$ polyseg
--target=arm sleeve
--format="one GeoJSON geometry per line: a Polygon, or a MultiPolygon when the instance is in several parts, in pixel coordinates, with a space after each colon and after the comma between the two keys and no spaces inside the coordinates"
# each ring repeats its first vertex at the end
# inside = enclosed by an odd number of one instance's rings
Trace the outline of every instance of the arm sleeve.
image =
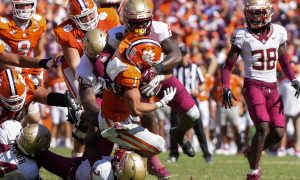
{"type": "Polygon", "coordinates": [[[295,79],[296,79],[295,75],[292,69],[290,64],[289,63],[288,56],[285,52],[285,54],[279,55],[279,62],[284,73],[287,78],[291,81],[295,79]]]}

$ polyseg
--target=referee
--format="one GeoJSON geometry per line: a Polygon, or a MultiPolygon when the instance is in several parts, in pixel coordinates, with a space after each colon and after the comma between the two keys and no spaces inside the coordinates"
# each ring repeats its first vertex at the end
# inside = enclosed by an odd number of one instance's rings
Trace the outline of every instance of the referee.
{"type": "MultiPolygon", "coordinates": [[[[194,99],[195,103],[199,106],[197,99],[198,91],[198,85],[204,83],[204,78],[200,68],[195,64],[192,63],[190,59],[187,56],[188,53],[185,45],[184,45],[180,47],[180,48],[184,57],[183,63],[173,70],[175,76],[185,87],[187,91],[191,94],[194,99]]],[[[196,135],[200,144],[200,147],[203,153],[203,156],[207,163],[212,163],[212,157],[208,149],[207,140],[203,130],[203,125],[200,117],[199,121],[198,122],[193,128],[196,135]]],[[[176,162],[179,156],[178,147],[175,138],[170,135],[170,153],[168,162],[176,162]]],[[[179,123],[179,119],[178,114],[174,111],[172,111],[170,121],[171,119],[171,128],[176,127],[179,123]]]]}

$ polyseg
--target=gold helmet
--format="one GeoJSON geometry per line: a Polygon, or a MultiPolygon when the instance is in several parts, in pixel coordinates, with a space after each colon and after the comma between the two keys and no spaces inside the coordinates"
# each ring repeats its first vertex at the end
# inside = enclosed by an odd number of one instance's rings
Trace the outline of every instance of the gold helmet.
{"type": "Polygon", "coordinates": [[[107,34],[106,32],[96,28],[85,33],[85,35],[83,39],[84,47],[84,51],[87,56],[95,59],[99,54],[105,47],[107,42],[107,34]]]}
{"type": "Polygon", "coordinates": [[[274,13],[273,9],[272,4],[269,0],[246,0],[245,5],[244,13],[247,24],[253,29],[257,29],[262,27],[270,23],[272,18],[272,16],[274,13]]]}
{"type": "Polygon", "coordinates": [[[95,1],[98,6],[98,7],[105,8],[114,8],[118,9],[121,3],[121,0],[95,0],[95,1]]]}
{"type": "Polygon", "coordinates": [[[140,36],[143,36],[148,34],[150,30],[152,22],[152,18],[153,16],[150,8],[145,0],[128,0],[124,6],[122,10],[122,18],[123,22],[127,29],[128,30],[133,33],[140,36]]]}
{"type": "Polygon", "coordinates": [[[39,152],[44,151],[48,149],[50,145],[51,137],[50,131],[44,126],[40,124],[31,124],[22,129],[19,135],[17,136],[16,141],[17,146],[20,151],[21,151],[26,155],[33,157],[35,157],[39,152]]]}
{"type": "Polygon", "coordinates": [[[132,152],[134,151],[117,150],[116,154],[115,152],[115,157],[116,161],[114,163],[115,169],[115,173],[118,179],[121,180],[141,180],[145,179],[146,175],[146,168],[142,158],[139,154],[132,152]]]}

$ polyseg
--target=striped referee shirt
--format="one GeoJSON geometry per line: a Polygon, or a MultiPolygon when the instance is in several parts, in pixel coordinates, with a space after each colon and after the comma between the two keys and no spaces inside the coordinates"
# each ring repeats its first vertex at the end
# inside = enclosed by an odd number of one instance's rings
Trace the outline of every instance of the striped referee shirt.
{"type": "Polygon", "coordinates": [[[187,66],[186,67],[181,65],[174,69],[173,73],[176,78],[181,82],[189,93],[191,93],[192,88],[193,90],[198,89],[198,85],[204,83],[205,80],[200,67],[199,67],[195,64],[191,64],[187,66]]]}

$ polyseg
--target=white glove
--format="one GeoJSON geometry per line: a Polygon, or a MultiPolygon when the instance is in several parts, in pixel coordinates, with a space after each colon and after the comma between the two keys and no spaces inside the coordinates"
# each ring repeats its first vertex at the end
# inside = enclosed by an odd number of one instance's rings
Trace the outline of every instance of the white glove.
{"type": "Polygon", "coordinates": [[[158,102],[156,102],[157,108],[160,108],[168,104],[174,97],[176,93],[176,88],[170,87],[165,90],[164,91],[164,97],[158,102]]]}
{"type": "Polygon", "coordinates": [[[160,82],[164,80],[165,76],[166,75],[157,75],[147,84],[143,85],[140,89],[142,94],[146,94],[144,95],[148,96],[152,95],[150,96],[156,95],[154,94],[154,90],[160,83],[160,82]]]}

